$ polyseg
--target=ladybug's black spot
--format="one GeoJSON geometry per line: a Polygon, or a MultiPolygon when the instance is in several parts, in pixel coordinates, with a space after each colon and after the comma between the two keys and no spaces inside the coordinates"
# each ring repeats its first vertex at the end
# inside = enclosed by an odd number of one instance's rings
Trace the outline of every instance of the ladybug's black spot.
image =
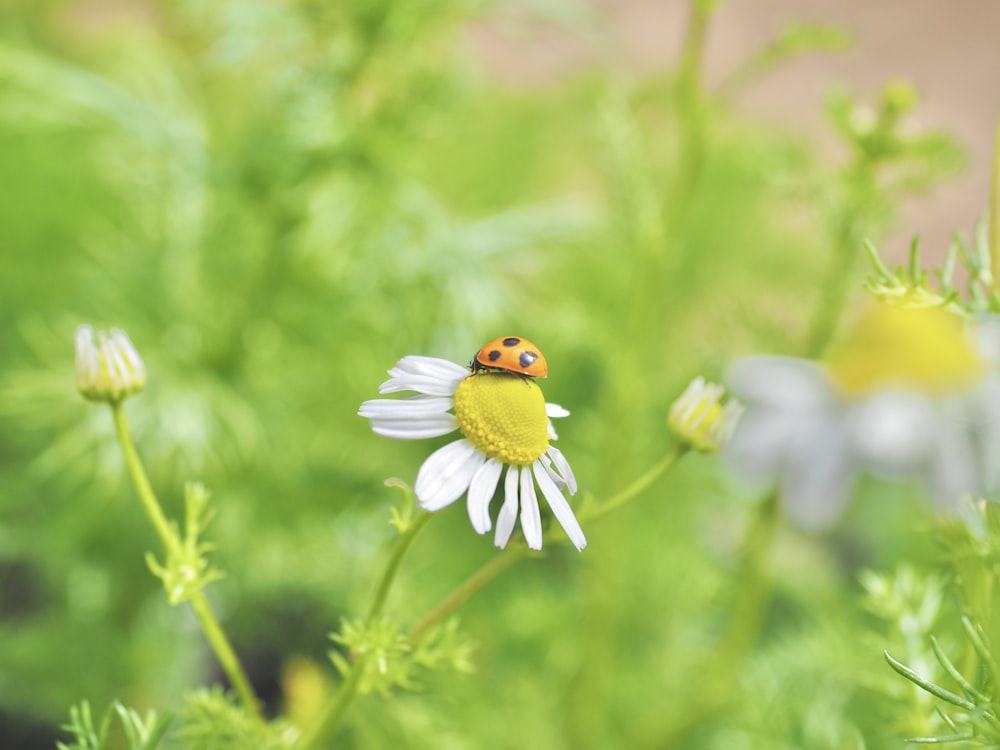
{"type": "Polygon", "coordinates": [[[489,361],[494,362],[501,358],[502,354],[499,350],[493,350],[489,352],[488,357],[489,361]]]}
{"type": "Polygon", "coordinates": [[[525,351],[520,354],[519,361],[520,366],[524,368],[529,368],[538,358],[538,354],[530,351],[525,351]]]}
{"type": "Polygon", "coordinates": [[[503,346],[509,348],[514,347],[520,344],[521,340],[516,337],[507,337],[502,342],[503,346]]]}

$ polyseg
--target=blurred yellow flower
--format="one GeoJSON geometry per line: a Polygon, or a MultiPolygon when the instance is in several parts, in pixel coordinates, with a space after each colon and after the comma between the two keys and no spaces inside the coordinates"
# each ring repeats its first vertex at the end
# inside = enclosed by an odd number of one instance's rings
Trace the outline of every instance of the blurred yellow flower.
{"type": "Polygon", "coordinates": [[[849,398],[883,387],[902,387],[933,396],[970,390],[981,380],[985,372],[985,363],[973,340],[966,333],[963,321],[957,316],[939,307],[920,308],[881,304],[873,307],[864,315],[844,342],[827,359],[828,369],[834,384],[845,397],[849,398]]]}

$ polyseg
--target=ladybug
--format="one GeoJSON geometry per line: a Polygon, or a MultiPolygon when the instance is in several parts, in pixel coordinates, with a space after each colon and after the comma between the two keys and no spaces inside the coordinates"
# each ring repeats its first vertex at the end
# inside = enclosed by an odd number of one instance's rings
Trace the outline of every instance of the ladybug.
{"type": "Polygon", "coordinates": [[[530,377],[547,377],[547,362],[536,345],[526,339],[518,337],[503,337],[494,340],[483,346],[470,363],[470,368],[474,374],[482,370],[502,370],[530,377]]]}

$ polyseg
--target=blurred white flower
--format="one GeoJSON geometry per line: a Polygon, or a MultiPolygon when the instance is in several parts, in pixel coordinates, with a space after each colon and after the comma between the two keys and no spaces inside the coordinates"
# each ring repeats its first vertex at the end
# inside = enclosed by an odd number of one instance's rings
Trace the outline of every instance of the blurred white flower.
{"type": "Polygon", "coordinates": [[[556,437],[549,418],[568,416],[569,412],[556,404],[547,404],[536,382],[518,375],[493,372],[470,373],[465,367],[443,359],[407,355],[390,372],[391,378],[379,387],[380,394],[415,391],[418,395],[402,399],[376,399],[363,402],[358,414],[371,420],[372,429],[378,434],[398,439],[436,438],[458,429],[465,436],[438,449],[422,464],[413,487],[419,503],[427,511],[438,511],[467,494],[467,507],[472,526],[480,535],[489,532],[492,524],[488,509],[505,467],[503,503],[498,514],[494,540],[497,547],[506,547],[520,514],[521,528],[530,549],[542,549],[542,526],[536,490],[536,484],[572,543],[581,550],[587,542],[562,489],[576,493],[576,478],[562,453],[549,442],[556,437]]]}
{"type": "Polygon", "coordinates": [[[966,495],[977,497],[988,489],[1000,453],[987,454],[984,445],[1000,446],[1000,386],[989,372],[982,354],[957,317],[940,309],[903,308],[881,305],[864,317],[855,331],[825,363],[785,357],[751,357],[736,362],[729,373],[730,390],[747,406],[724,452],[741,474],[760,479],[777,479],[786,513],[801,526],[816,528],[831,524],[842,511],[857,476],[865,472],[891,480],[922,476],[930,494],[941,507],[953,507],[966,495]]]}

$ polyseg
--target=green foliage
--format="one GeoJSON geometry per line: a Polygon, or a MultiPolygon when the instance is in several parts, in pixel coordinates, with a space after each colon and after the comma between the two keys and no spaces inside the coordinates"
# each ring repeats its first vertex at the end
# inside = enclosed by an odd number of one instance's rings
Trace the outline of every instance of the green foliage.
{"type": "Polygon", "coordinates": [[[262,750],[287,750],[293,746],[298,735],[297,731],[283,722],[262,723],[239,706],[225,693],[216,689],[195,691],[187,696],[184,705],[178,712],[177,728],[171,735],[169,747],[181,747],[187,750],[235,750],[239,748],[258,748],[262,750]]]}
{"type": "Polygon", "coordinates": [[[185,520],[183,536],[179,538],[180,544],[168,551],[166,565],[160,565],[152,553],[147,553],[146,562],[153,574],[161,580],[167,593],[170,604],[175,605],[189,600],[194,592],[200,591],[209,583],[223,577],[223,573],[210,565],[205,555],[214,546],[200,540],[200,535],[208,524],[214,511],[208,506],[210,495],[200,483],[192,482],[185,486],[185,520]]]}
{"type": "Polygon", "coordinates": [[[346,678],[353,669],[364,669],[359,688],[361,694],[377,692],[386,698],[395,687],[415,691],[420,685],[418,674],[422,671],[470,672],[473,668],[470,660],[471,648],[458,632],[458,620],[453,619],[429,629],[415,642],[395,623],[382,618],[371,623],[344,621],[339,632],[330,636],[344,651],[331,651],[329,655],[338,671],[346,678]]]}
{"type": "MultiPolygon", "coordinates": [[[[829,117],[851,152],[846,163],[825,161],[796,134],[749,124],[728,106],[726,95],[758,73],[808,52],[841,50],[849,40],[836,28],[794,26],[739,68],[716,93],[700,84],[697,27],[676,73],[633,80],[600,70],[542,91],[505,90],[478,71],[462,40],[468,19],[504,10],[468,1],[162,0],[109,23],[61,0],[0,9],[0,317],[0,496],[0,709],[54,726],[82,698],[112,706],[96,725],[86,702],[72,710],[67,749],[301,749],[326,721],[343,748],[843,748],[893,746],[900,737],[983,728],[962,704],[943,709],[880,663],[883,648],[942,690],[981,705],[955,675],[986,697],[994,693],[974,667],[983,658],[948,606],[955,589],[993,644],[986,575],[995,576],[993,535],[955,538],[944,579],[927,560],[925,518],[915,518],[912,488],[866,487],[856,514],[825,539],[774,526],[710,455],[669,462],[669,406],[696,374],[719,379],[727,362],[748,350],[798,354],[825,346],[854,285],[863,237],[877,243],[903,196],[951,173],[959,161],[952,141],[909,128],[913,91],[893,84],[872,109],[843,94],[830,99],[829,117]],[[552,371],[545,397],[571,410],[559,440],[595,510],[628,499],[586,527],[589,545],[582,555],[547,542],[544,556],[528,556],[516,540],[503,556],[470,531],[462,508],[443,510],[428,527],[407,484],[438,441],[406,443],[374,437],[356,411],[400,356],[423,353],[466,363],[485,339],[520,332],[543,346],[552,371]],[[107,410],[83,403],[73,389],[72,332],[85,320],[126,329],[146,363],[148,384],[126,407],[138,451],[177,543],[163,552],[134,495],[107,410]],[[218,642],[195,629],[187,607],[208,596],[272,721],[219,689],[218,642]],[[332,662],[295,705],[288,664],[324,662],[325,632],[339,622],[332,662]],[[912,560],[894,576],[863,575],[869,609],[861,614],[858,571],[893,567],[912,560]],[[443,610],[462,605],[462,627],[443,610]]],[[[956,245],[935,292],[917,263],[895,274],[879,264],[871,287],[884,297],[924,293],[975,312],[995,308],[985,238],[956,245]],[[970,271],[970,293],[958,296],[950,270],[961,262],[970,271]]],[[[600,18],[547,5],[536,12],[595,33],[600,18]]],[[[705,25],[715,3],[696,2],[705,25]]]]}
{"type": "Polygon", "coordinates": [[[913,306],[946,306],[956,313],[967,316],[1000,311],[1000,297],[995,289],[994,263],[987,237],[986,222],[982,221],[977,228],[972,245],[960,234],[956,234],[949,246],[942,267],[929,272],[920,267],[918,240],[913,241],[908,265],[891,272],[883,263],[875,247],[868,242],[869,255],[875,273],[865,281],[865,288],[882,301],[913,306]],[[964,288],[958,287],[955,272],[961,266],[964,288]]]}
{"type": "Polygon", "coordinates": [[[106,710],[99,724],[95,727],[89,703],[84,701],[70,709],[70,724],[62,726],[64,730],[74,736],[75,740],[73,744],[57,743],[58,750],[104,750],[111,747],[113,722],[117,717],[127,750],[153,750],[159,745],[174,718],[170,713],[158,718],[155,712],[150,712],[144,719],[135,711],[116,701],[106,710]]]}

